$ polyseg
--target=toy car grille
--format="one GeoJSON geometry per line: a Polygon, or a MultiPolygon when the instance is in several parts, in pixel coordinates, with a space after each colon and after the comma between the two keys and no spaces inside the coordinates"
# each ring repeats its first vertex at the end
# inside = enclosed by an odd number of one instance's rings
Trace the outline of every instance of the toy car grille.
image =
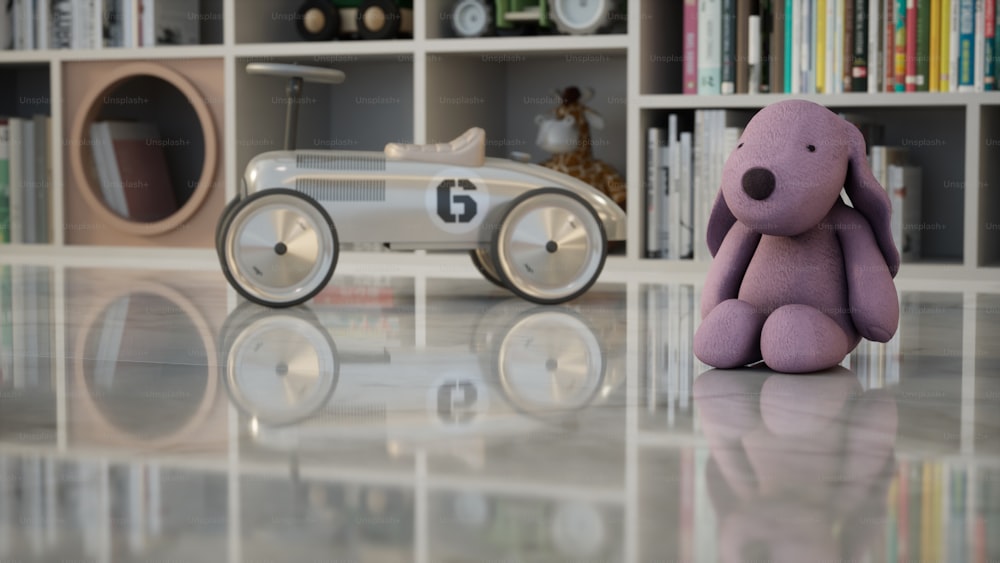
{"type": "Polygon", "coordinates": [[[349,156],[331,155],[301,154],[296,156],[296,164],[298,168],[303,169],[333,170],[340,171],[384,171],[386,167],[386,161],[384,156],[377,155],[349,156]]]}
{"type": "Polygon", "coordinates": [[[354,201],[376,202],[385,201],[386,197],[386,182],[382,180],[350,179],[320,179],[298,178],[295,183],[295,189],[317,201],[337,201],[341,202],[354,201]]]}

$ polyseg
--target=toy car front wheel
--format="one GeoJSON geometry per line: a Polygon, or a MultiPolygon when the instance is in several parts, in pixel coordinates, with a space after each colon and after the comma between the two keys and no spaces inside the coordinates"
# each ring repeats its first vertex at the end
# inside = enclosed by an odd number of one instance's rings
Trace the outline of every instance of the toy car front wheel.
{"type": "Polygon", "coordinates": [[[607,252],[607,238],[602,222],[592,207],[581,197],[571,192],[556,188],[541,188],[521,195],[513,201],[503,217],[492,242],[492,251],[500,279],[518,296],[540,304],[555,304],[571,300],[585,293],[597,279],[603,269],[607,252]]]}
{"type": "Polygon", "coordinates": [[[401,24],[401,11],[398,5],[392,0],[364,0],[359,7],[357,13],[357,27],[359,37],[363,39],[387,39],[397,37],[401,24]]]}
{"type": "Polygon", "coordinates": [[[296,191],[281,188],[257,192],[245,198],[231,211],[222,239],[220,260],[224,273],[231,284],[241,295],[258,304],[275,307],[291,306],[308,300],[322,289],[333,274],[339,255],[339,241],[333,223],[326,211],[311,199],[296,191]]]}
{"type": "Polygon", "coordinates": [[[456,35],[460,37],[481,37],[489,34],[492,23],[492,7],[484,0],[458,0],[453,6],[451,12],[451,26],[456,35]]]}
{"type": "Polygon", "coordinates": [[[610,23],[613,0],[550,0],[550,14],[558,30],[563,33],[579,35],[595,33],[610,23]]]}
{"type": "Polygon", "coordinates": [[[298,32],[304,39],[312,41],[323,41],[335,39],[341,30],[340,12],[329,0],[307,0],[298,8],[295,19],[298,32]]]}

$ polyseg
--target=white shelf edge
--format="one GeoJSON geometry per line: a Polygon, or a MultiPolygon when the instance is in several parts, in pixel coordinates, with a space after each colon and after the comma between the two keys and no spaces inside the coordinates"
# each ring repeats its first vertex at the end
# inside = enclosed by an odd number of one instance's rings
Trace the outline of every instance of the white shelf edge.
{"type": "Polygon", "coordinates": [[[50,54],[46,62],[79,61],[134,60],[200,59],[224,57],[229,50],[223,45],[186,45],[184,46],[168,46],[137,48],[111,47],[100,49],[92,49],[70,50],[65,49],[45,51],[50,54]]]}
{"type": "Polygon", "coordinates": [[[355,59],[374,58],[385,56],[412,57],[416,49],[416,40],[398,39],[397,40],[365,41],[337,41],[326,43],[304,42],[260,43],[244,43],[227,48],[226,52],[238,58],[248,57],[261,58],[306,57],[332,61],[343,60],[350,62],[355,59]]]}
{"type": "Polygon", "coordinates": [[[859,93],[829,94],[784,94],[698,95],[672,94],[646,94],[638,96],[637,102],[641,109],[660,109],[747,108],[755,109],[779,101],[789,99],[807,99],[823,105],[838,107],[947,107],[952,106],[964,108],[970,104],[980,103],[987,104],[1000,104],[1000,96],[996,93],[924,93],[879,93],[875,94],[859,93]]]}
{"type": "Polygon", "coordinates": [[[570,36],[566,35],[508,38],[504,37],[464,38],[448,38],[428,39],[423,42],[428,53],[437,54],[472,54],[497,53],[524,54],[541,54],[556,55],[575,52],[612,52],[623,55],[629,47],[629,36],[625,34],[608,34],[588,36],[570,36]]]}

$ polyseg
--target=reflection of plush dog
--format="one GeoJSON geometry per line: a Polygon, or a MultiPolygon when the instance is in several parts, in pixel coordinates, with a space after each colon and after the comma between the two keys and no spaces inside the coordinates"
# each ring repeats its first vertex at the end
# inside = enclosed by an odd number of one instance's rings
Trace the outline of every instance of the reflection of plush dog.
{"type": "Polygon", "coordinates": [[[785,372],[811,372],[836,365],[856,346],[861,337],[885,343],[897,329],[899,310],[893,278],[899,267],[899,257],[890,232],[890,203],[886,193],[873,176],[866,161],[864,138],[854,126],[820,105],[801,100],[787,100],[764,108],[751,120],[725,166],[720,190],[709,220],[707,238],[714,260],[707,276],[701,302],[703,321],[695,335],[695,355],[707,364],[724,369],[763,360],[772,369],[785,372]],[[854,207],[849,207],[838,197],[843,186],[854,207]]]}

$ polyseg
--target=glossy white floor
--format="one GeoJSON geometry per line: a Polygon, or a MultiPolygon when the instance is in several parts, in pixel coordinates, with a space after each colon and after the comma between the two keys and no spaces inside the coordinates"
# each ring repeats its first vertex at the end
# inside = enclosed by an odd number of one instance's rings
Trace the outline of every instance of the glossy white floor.
{"type": "Polygon", "coordinates": [[[0,561],[576,561],[996,561],[1000,556],[1000,293],[999,284],[903,286],[901,331],[890,345],[863,345],[834,373],[789,377],[761,370],[707,371],[689,354],[698,285],[620,276],[568,306],[534,307],[472,277],[447,279],[397,272],[391,277],[335,277],[330,287],[308,306],[284,311],[240,305],[214,268],[165,271],[6,265],[0,393],[0,561]]]}

